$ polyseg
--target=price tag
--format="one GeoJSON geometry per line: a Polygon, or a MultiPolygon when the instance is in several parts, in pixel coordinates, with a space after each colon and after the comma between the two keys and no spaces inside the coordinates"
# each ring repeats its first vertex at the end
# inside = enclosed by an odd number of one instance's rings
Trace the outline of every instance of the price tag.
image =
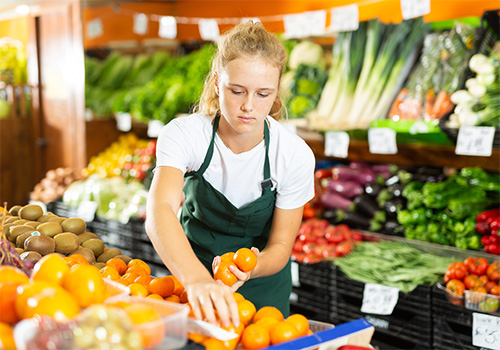
{"type": "Polygon", "coordinates": [[[133,31],[133,32],[137,34],[142,35],[146,34],[148,30],[148,17],[143,13],[137,13],[139,14],[134,14],[133,31]]]}
{"type": "Polygon", "coordinates": [[[363,299],[361,308],[361,312],[365,313],[383,315],[391,315],[398,301],[399,293],[399,288],[390,287],[376,284],[367,283],[364,288],[363,299]]]}
{"type": "Polygon", "coordinates": [[[330,156],[342,158],[347,158],[350,139],[347,132],[339,131],[330,131],[325,133],[325,151],[324,149],[325,156],[330,156]]]}
{"type": "Polygon", "coordinates": [[[455,151],[456,155],[483,156],[491,157],[495,131],[494,127],[463,126],[462,126],[459,129],[455,151]]]}
{"type": "Polygon", "coordinates": [[[126,132],[130,131],[132,127],[132,123],[131,116],[129,113],[117,113],[116,115],[117,129],[121,131],[126,132]]]}
{"type": "Polygon", "coordinates": [[[322,10],[318,11],[311,11],[298,14],[285,15],[283,16],[285,31],[285,37],[290,38],[298,38],[311,36],[320,35],[324,34],[326,30],[326,11],[322,10]]]}
{"type": "Polygon", "coordinates": [[[500,317],[479,313],[473,313],[472,336],[472,343],[474,346],[487,348],[488,349],[500,350],[500,317]]]}
{"type": "Polygon", "coordinates": [[[373,154],[395,154],[398,152],[396,142],[396,132],[389,128],[369,128],[368,133],[369,151],[373,154]]]}
{"type": "Polygon", "coordinates": [[[292,260],[291,264],[292,286],[299,287],[300,287],[299,272],[299,266],[297,262],[293,261],[292,260]]]}
{"type": "Polygon", "coordinates": [[[198,24],[199,26],[199,31],[202,39],[208,41],[215,41],[218,39],[219,35],[219,29],[217,21],[214,19],[200,19],[198,24]]]}
{"type": "Polygon", "coordinates": [[[353,31],[357,30],[359,27],[359,10],[357,4],[353,4],[345,6],[336,7],[331,10],[331,24],[329,29],[334,32],[353,31]]]}
{"type": "Polygon", "coordinates": [[[177,23],[175,17],[171,16],[162,16],[159,23],[159,31],[158,33],[159,37],[167,39],[175,39],[177,35],[177,23]]]}
{"type": "Polygon", "coordinates": [[[48,212],[47,211],[47,207],[46,204],[40,201],[31,200],[30,199],[29,204],[38,205],[42,208],[44,213],[48,212]]]}
{"type": "Polygon", "coordinates": [[[401,6],[402,16],[404,20],[409,19],[417,17],[423,16],[430,13],[431,7],[431,0],[401,0],[401,6]]]}
{"type": "Polygon", "coordinates": [[[154,138],[159,136],[162,129],[164,125],[161,121],[157,120],[150,120],[148,124],[148,128],[147,133],[148,137],[154,138]]]}
{"type": "Polygon", "coordinates": [[[97,19],[92,20],[87,23],[87,36],[89,39],[93,39],[102,35],[103,33],[103,27],[101,19],[97,18],[97,19]]]}
{"type": "Polygon", "coordinates": [[[86,222],[90,222],[93,221],[95,216],[98,204],[97,202],[89,201],[82,201],[78,207],[77,210],[77,216],[81,218],[86,222]]]}

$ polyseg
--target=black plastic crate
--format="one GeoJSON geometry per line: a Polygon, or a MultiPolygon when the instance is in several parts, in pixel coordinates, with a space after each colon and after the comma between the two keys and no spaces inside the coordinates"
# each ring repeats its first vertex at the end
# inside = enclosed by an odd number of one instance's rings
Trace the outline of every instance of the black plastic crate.
{"type": "Polygon", "coordinates": [[[303,315],[309,319],[318,321],[327,322],[329,321],[329,317],[327,304],[313,299],[311,295],[300,290],[295,288],[293,288],[290,298],[290,313],[299,313],[303,315]]]}
{"type": "Polygon", "coordinates": [[[92,224],[93,228],[98,231],[104,233],[119,233],[120,235],[139,240],[146,242],[150,242],[149,238],[145,231],[144,225],[144,221],[136,218],[131,218],[128,224],[123,224],[117,221],[113,220],[108,220],[98,216],[97,216],[92,224]]]}
{"type": "Polygon", "coordinates": [[[400,292],[397,305],[391,315],[372,315],[361,312],[361,308],[363,299],[364,283],[348,279],[341,271],[337,269],[336,274],[336,283],[335,290],[331,290],[330,307],[330,322],[335,323],[342,323],[364,317],[375,327],[375,333],[382,338],[394,337],[398,339],[401,344],[393,346],[398,346],[403,349],[431,348],[433,332],[432,325],[432,295],[430,286],[419,286],[413,291],[407,294],[400,292]],[[407,347],[402,347],[405,343],[407,347]]]}
{"type": "Polygon", "coordinates": [[[329,290],[330,288],[335,282],[331,277],[332,263],[327,261],[326,261],[313,264],[309,264],[294,262],[291,264],[296,264],[298,268],[298,280],[299,286],[311,287],[315,287],[326,290],[329,290]]]}

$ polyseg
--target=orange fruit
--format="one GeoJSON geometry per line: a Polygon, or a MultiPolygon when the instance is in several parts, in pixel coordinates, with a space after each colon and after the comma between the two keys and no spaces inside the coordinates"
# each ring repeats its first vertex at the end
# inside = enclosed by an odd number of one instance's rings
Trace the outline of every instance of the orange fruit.
{"type": "Polygon", "coordinates": [[[115,268],[121,276],[122,275],[123,275],[127,269],[127,265],[122,259],[118,258],[110,258],[105,264],[105,266],[111,266],[115,268]]]}
{"type": "Polygon", "coordinates": [[[15,303],[16,298],[17,294],[17,284],[14,282],[7,282],[3,283],[0,283],[0,323],[15,324],[20,319],[16,312],[15,303]]]}
{"type": "MultiPolygon", "coordinates": [[[[53,318],[57,321],[64,321],[74,317],[79,313],[80,309],[79,305],[75,297],[59,285],[55,285],[52,287],[46,287],[40,292],[28,298],[24,311],[23,318],[31,318],[37,315],[47,315],[53,318]]],[[[79,267],[84,265],[75,265],[79,267]]]]}
{"type": "Polygon", "coordinates": [[[174,294],[171,295],[163,299],[166,301],[167,301],[175,303],[181,303],[181,301],[180,297],[174,294]]]}
{"type": "Polygon", "coordinates": [[[174,283],[174,287],[173,294],[180,296],[184,290],[184,287],[178,279],[173,275],[170,275],[166,277],[168,277],[172,279],[174,283]]]}
{"type": "Polygon", "coordinates": [[[233,252],[228,252],[221,255],[221,261],[226,261],[233,262],[233,258],[235,253],[233,252]]]}
{"type": "Polygon", "coordinates": [[[112,280],[118,280],[120,277],[120,275],[116,269],[112,266],[104,266],[104,267],[100,269],[100,274],[101,272],[102,277],[111,279],[112,280]]]}
{"type": "Polygon", "coordinates": [[[166,277],[161,277],[153,278],[150,282],[148,286],[149,292],[151,293],[158,294],[164,298],[169,296],[173,293],[175,286],[174,281],[168,276],[164,276],[166,277]]]}
{"type": "Polygon", "coordinates": [[[187,292],[188,291],[184,290],[181,295],[180,298],[181,303],[187,303],[189,301],[188,297],[187,292]]]}
{"type": "Polygon", "coordinates": [[[254,324],[256,324],[268,330],[269,332],[279,321],[275,318],[270,316],[266,316],[261,318],[257,321],[255,321],[255,316],[254,319],[254,324]]]}
{"type": "Polygon", "coordinates": [[[251,323],[256,312],[256,308],[252,302],[248,300],[243,300],[238,302],[237,303],[239,316],[240,322],[241,322],[246,326],[251,323]]]}
{"type": "Polygon", "coordinates": [[[61,285],[64,277],[67,272],[69,272],[70,268],[64,259],[57,254],[53,253],[44,256],[34,265],[33,270],[31,277],[33,281],[46,281],[55,284],[61,285]]]}
{"type": "Polygon", "coordinates": [[[11,282],[15,283],[16,285],[21,284],[28,283],[29,281],[29,277],[20,269],[16,267],[8,265],[0,265],[0,283],[11,282]]]}
{"type": "Polygon", "coordinates": [[[164,336],[165,330],[165,325],[159,313],[154,308],[154,306],[140,303],[131,303],[131,304],[123,308],[134,326],[134,328],[141,336],[143,342],[143,346],[147,349],[150,349],[160,344],[164,336]]]}
{"type": "Polygon", "coordinates": [[[137,265],[135,265],[127,268],[126,273],[134,273],[141,276],[149,276],[149,274],[144,268],[144,267],[137,265]]]}
{"type": "Polygon", "coordinates": [[[69,256],[63,258],[67,263],[69,267],[70,267],[76,264],[89,264],[88,260],[82,255],[77,253],[78,254],[73,254],[69,256]]]}
{"type": "Polygon", "coordinates": [[[162,298],[161,295],[157,294],[153,294],[155,293],[147,295],[148,299],[149,298],[160,300],[164,300],[163,296],[162,298]]]}
{"type": "Polygon", "coordinates": [[[129,284],[133,283],[140,275],[137,275],[139,274],[133,272],[129,273],[128,272],[124,274],[123,274],[120,279],[125,281],[129,284]]]}
{"type": "Polygon", "coordinates": [[[147,287],[153,278],[151,276],[147,275],[141,275],[135,279],[134,282],[135,283],[139,283],[147,287]]]}
{"type": "Polygon", "coordinates": [[[215,338],[209,337],[211,338],[205,338],[201,343],[205,348],[205,350],[227,350],[227,349],[223,341],[219,340],[215,338]]]}
{"type": "Polygon", "coordinates": [[[98,268],[92,265],[79,264],[71,267],[68,273],[64,277],[62,285],[68,291],[77,299],[78,303],[81,307],[87,307],[93,304],[98,304],[103,302],[106,297],[106,287],[102,276],[98,268]]]}
{"type": "Polygon", "coordinates": [[[247,326],[243,332],[242,336],[241,341],[243,348],[248,349],[258,349],[266,347],[270,345],[270,336],[269,332],[266,328],[262,327],[257,324],[252,324],[247,326]]]}
{"type": "Polygon", "coordinates": [[[234,263],[226,261],[222,261],[220,264],[215,267],[214,272],[214,278],[217,280],[221,280],[225,285],[230,286],[231,286],[238,281],[237,277],[229,270],[229,266],[233,265],[231,266],[237,267],[234,263]]]}
{"type": "Polygon", "coordinates": [[[237,265],[240,270],[244,272],[248,272],[254,269],[257,264],[257,257],[254,252],[247,248],[241,248],[235,252],[233,259],[233,262],[237,265]]]}
{"type": "Polygon", "coordinates": [[[149,293],[148,289],[143,285],[139,283],[133,282],[135,283],[132,283],[128,286],[130,290],[130,295],[133,296],[138,296],[145,297],[150,294],[149,293]]]}
{"type": "Polygon", "coordinates": [[[149,276],[151,273],[151,269],[149,265],[147,263],[140,259],[133,259],[129,261],[127,265],[128,268],[135,266],[139,266],[143,268],[147,273],[149,276]]]}
{"type": "Polygon", "coordinates": [[[263,307],[257,311],[254,317],[254,322],[258,321],[262,318],[266,316],[269,316],[274,318],[278,320],[279,321],[283,321],[284,317],[280,310],[275,307],[271,306],[265,306],[263,307]]]}
{"type": "Polygon", "coordinates": [[[130,283],[128,281],[121,278],[115,281],[125,286],[128,286],[130,283]]]}
{"type": "Polygon", "coordinates": [[[224,348],[227,349],[231,350],[236,348],[237,344],[238,344],[244,329],[244,325],[242,323],[237,327],[233,327],[235,326],[231,323],[228,327],[220,326],[223,329],[230,332],[234,333],[238,335],[238,337],[225,341],[223,341],[224,348]]]}
{"type": "Polygon", "coordinates": [[[284,321],[280,321],[271,329],[270,334],[271,344],[275,345],[281,343],[297,338],[298,334],[296,328],[291,324],[284,321]]]}
{"type": "Polygon", "coordinates": [[[284,321],[291,324],[297,329],[299,337],[307,335],[307,334],[309,330],[309,324],[308,319],[304,316],[300,314],[292,314],[284,321]]]}
{"type": "Polygon", "coordinates": [[[17,286],[15,301],[15,311],[19,318],[24,318],[25,310],[27,306],[27,300],[32,296],[41,292],[45,288],[52,287],[55,285],[48,282],[42,281],[30,281],[29,283],[23,284],[17,286]]]}
{"type": "Polygon", "coordinates": [[[16,349],[16,345],[14,339],[13,331],[13,327],[11,325],[4,323],[0,323],[0,349],[16,349]]]}
{"type": "Polygon", "coordinates": [[[238,292],[234,292],[233,294],[233,298],[234,297],[236,302],[243,301],[241,300],[246,300],[242,294],[238,292]]]}
{"type": "Polygon", "coordinates": [[[193,341],[198,343],[202,343],[207,337],[197,333],[188,333],[188,338],[193,341]]]}

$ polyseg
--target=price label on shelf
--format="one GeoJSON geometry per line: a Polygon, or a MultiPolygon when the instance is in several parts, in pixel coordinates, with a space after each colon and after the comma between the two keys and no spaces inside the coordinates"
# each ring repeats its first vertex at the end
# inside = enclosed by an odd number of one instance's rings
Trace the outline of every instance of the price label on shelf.
{"type": "Polygon", "coordinates": [[[171,16],[162,16],[159,22],[159,31],[158,33],[159,37],[167,39],[175,39],[177,35],[177,23],[175,17],[171,16]]]}
{"type": "Polygon", "coordinates": [[[473,313],[472,334],[472,344],[475,346],[490,349],[496,350],[500,350],[500,317],[479,313],[473,313]]]}
{"type": "Polygon", "coordinates": [[[296,14],[284,15],[283,19],[285,31],[285,37],[290,38],[299,38],[324,34],[326,30],[326,11],[322,10],[318,11],[312,11],[296,14]]]}
{"type": "Polygon", "coordinates": [[[357,4],[354,4],[345,6],[336,7],[331,10],[331,24],[329,30],[335,32],[354,31],[359,28],[359,10],[357,4]]]}
{"type": "Polygon", "coordinates": [[[483,156],[491,157],[495,131],[494,127],[463,126],[462,126],[459,130],[457,140],[455,151],[456,155],[483,156]]]}
{"type": "Polygon", "coordinates": [[[147,33],[148,29],[148,17],[143,13],[136,13],[138,14],[134,14],[133,21],[133,32],[136,34],[143,35],[147,33]]]}
{"type": "Polygon", "coordinates": [[[376,284],[367,283],[364,288],[363,299],[361,308],[361,312],[365,313],[383,315],[391,315],[398,301],[399,293],[399,288],[390,287],[376,284]]]}
{"type": "Polygon", "coordinates": [[[43,210],[44,214],[45,213],[47,212],[47,208],[46,204],[40,201],[30,200],[29,202],[30,206],[31,204],[40,206],[43,210]]]}
{"type": "Polygon", "coordinates": [[[325,156],[329,156],[341,158],[346,158],[348,154],[348,149],[350,140],[349,136],[346,132],[340,131],[330,131],[325,133],[325,151],[324,149],[325,156]]]}
{"type": "Polygon", "coordinates": [[[154,138],[159,136],[162,129],[164,125],[161,121],[157,120],[150,120],[148,123],[148,128],[147,133],[148,137],[154,138]]]}
{"type": "Polygon", "coordinates": [[[292,286],[299,287],[300,287],[299,272],[299,266],[297,262],[293,261],[291,263],[291,270],[292,282],[292,286]]]}
{"type": "Polygon", "coordinates": [[[202,39],[208,41],[214,41],[218,39],[220,32],[219,34],[219,29],[217,21],[214,19],[200,19],[198,24],[199,26],[199,31],[202,39]]]}
{"type": "Polygon", "coordinates": [[[431,0],[401,0],[401,6],[402,16],[404,20],[418,17],[423,16],[430,13],[431,7],[431,0]]]}
{"type": "Polygon", "coordinates": [[[98,18],[87,22],[87,36],[89,39],[93,39],[98,37],[102,35],[103,33],[103,26],[102,22],[100,18],[98,18]]]}
{"type": "Polygon", "coordinates": [[[93,221],[95,216],[98,204],[97,202],[91,201],[82,201],[78,207],[77,210],[77,216],[83,219],[84,221],[89,222],[93,221]]]}
{"type": "Polygon", "coordinates": [[[397,154],[396,134],[395,130],[388,128],[369,128],[368,133],[369,151],[373,154],[397,154]]]}
{"type": "Polygon", "coordinates": [[[130,131],[132,127],[132,123],[131,116],[129,113],[117,113],[116,116],[117,129],[121,131],[126,132],[130,131]]]}

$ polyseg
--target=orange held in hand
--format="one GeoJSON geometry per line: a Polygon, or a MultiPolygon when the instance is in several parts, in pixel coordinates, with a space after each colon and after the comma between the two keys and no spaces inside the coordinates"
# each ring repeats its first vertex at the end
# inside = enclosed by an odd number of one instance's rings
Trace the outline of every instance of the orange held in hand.
{"type": "Polygon", "coordinates": [[[221,280],[225,285],[230,286],[231,286],[238,281],[237,277],[230,271],[229,266],[234,266],[236,269],[237,267],[234,263],[226,261],[222,261],[220,264],[215,267],[214,272],[214,278],[217,280],[221,280]]]}
{"type": "Polygon", "coordinates": [[[257,257],[253,251],[247,248],[241,248],[234,254],[233,261],[238,267],[241,271],[246,272],[248,272],[254,269],[257,264],[257,257]]]}

